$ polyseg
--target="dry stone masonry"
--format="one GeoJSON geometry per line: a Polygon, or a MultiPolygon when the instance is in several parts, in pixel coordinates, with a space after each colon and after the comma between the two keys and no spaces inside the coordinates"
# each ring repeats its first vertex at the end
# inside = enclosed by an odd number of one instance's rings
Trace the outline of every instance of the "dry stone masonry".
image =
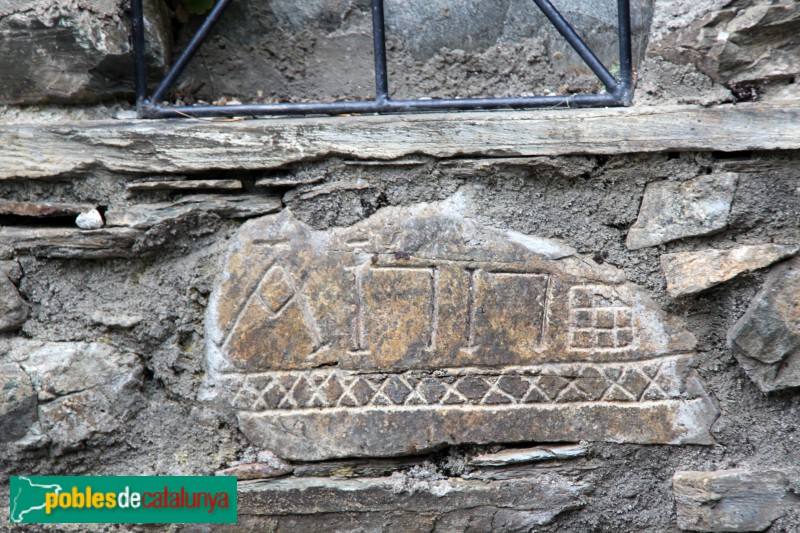
{"type": "MultiPolygon", "coordinates": [[[[238,524],[174,525],[175,531],[561,532],[800,531],[800,96],[797,89],[800,12],[789,0],[634,0],[635,102],[627,108],[404,115],[211,120],[133,120],[128,3],[115,0],[0,2],[0,389],[0,475],[215,475],[238,477],[238,524]]],[[[313,100],[369,97],[372,90],[369,3],[362,0],[236,0],[165,102],[313,100]]],[[[599,92],[592,75],[525,0],[422,2],[386,0],[392,97],[486,96],[599,92]]],[[[150,82],[156,80],[201,21],[183,0],[145,0],[150,82]]],[[[614,73],[615,2],[555,2],[614,73]]],[[[163,532],[164,525],[88,525],[80,531],[163,532]]],[[[9,504],[8,485],[0,483],[0,523],[9,504]]]]}

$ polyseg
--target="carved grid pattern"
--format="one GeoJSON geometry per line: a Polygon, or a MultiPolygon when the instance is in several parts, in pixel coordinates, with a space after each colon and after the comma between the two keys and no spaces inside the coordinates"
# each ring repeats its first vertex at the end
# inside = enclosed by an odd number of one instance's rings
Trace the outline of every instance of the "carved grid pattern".
{"type": "Polygon", "coordinates": [[[620,300],[612,287],[593,285],[572,287],[569,292],[569,348],[576,352],[600,351],[605,352],[619,352],[631,349],[635,343],[635,329],[633,325],[633,315],[631,307],[620,300]]]}
{"type": "Polygon", "coordinates": [[[359,374],[336,370],[322,371],[275,372],[242,376],[233,403],[234,407],[250,411],[290,409],[380,406],[463,405],[490,405],[614,401],[625,402],[664,400],[681,396],[683,387],[671,360],[656,360],[644,363],[624,363],[604,365],[554,365],[518,368],[499,374],[460,370],[427,374],[418,371],[395,374],[359,374]]]}

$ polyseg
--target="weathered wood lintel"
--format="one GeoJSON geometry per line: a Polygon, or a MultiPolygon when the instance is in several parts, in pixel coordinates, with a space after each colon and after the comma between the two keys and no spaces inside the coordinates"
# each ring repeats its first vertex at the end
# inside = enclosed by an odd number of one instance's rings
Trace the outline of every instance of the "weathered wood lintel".
{"type": "Polygon", "coordinates": [[[295,162],[337,156],[349,159],[391,160],[419,154],[438,158],[465,157],[517,157],[676,151],[800,150],[800,103],[775,105],[745,104],[707,108],[684,106],[471,113],[243,120],[238,122],[214,122],[183,120],[114,121],[0,126],[0,180],[82,175],[98,170],[127,173],[188,173],[212,170],[254,170],[278,168],[295,162]]]}

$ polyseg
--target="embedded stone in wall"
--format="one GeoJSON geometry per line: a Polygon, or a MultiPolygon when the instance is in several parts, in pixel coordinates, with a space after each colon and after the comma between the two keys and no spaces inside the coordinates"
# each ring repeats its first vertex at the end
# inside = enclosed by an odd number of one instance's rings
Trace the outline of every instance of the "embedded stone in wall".
{"type": "Polygon", "coordinates": [[[162,223],[175,221],[188,216],[203,213],[213,213],[226,218],[247,218],[271,213],[280,209],[281,205],[280,197],[271,195],[257,194],[236,195],[214,194],[197,194],[184,197],[174,202],[151,204],[139,204],[128,207],[109,209],[105,216],[107,226],[125,226],[138,229],[146,229],[162,223]]]}
{"type": "Polygon", "coordinates": [[[707,235],[725,228],[736,188],[737,175],[733,173],[720,173],[701,176],[686,182],[655,182],[647,185],[636,222],[629,230],[626,243],[627,247],[633,250],[653,246],[681,238],[692,236],[707,235]]]}
{"type": "Polygon", "coordinates": [[[767,392],[784,388],[800,386],[800,258],[795,258],[773,269],[769,275],[762,289],[756,296],[745,314],[728,333],[728,340],[738,360],[748,375],[758,386],[761,390],[767,392]]]}
{"type": "Polygon", "coordinates": [[[29,307],[18,291],[16,285],[18,285],[22,276],[22,271],[19,265],[16,261],[8,260],[6,261],[0,261],[0,332],[12,331],[21,327],[27,319],[29,312],[29,307]]]}
{"type": "Polygon", "coordinates": [[[568,459],[585,456],[589,451],[587,446],[581,444],[573,445],[540,446],[532,448],[511,448],[495,453],[490,453],[477,456],[468,461],[469,466],[502,466],[520,464],[557,459],[568,459]]]}
{"type": "Polygon", "coordinates": [[[551,522],[561,513],[582,508],[585,504],[585,494],[591,491],[591,486],[556,474],[547,474],[502,481],[475,481],[451,478],[445,479],[435,475],[415,477],[408,474],[396,473],[391,476],[345,479],[318,477],[294,477],[265,481],[248,481],[239,483],[239,520],[236,531],[263,531],[268,529],[298,531],[318,531],[324,522],[323,530],[350,531],[354,530],[398,532],[417,531],[528,531],[551,522]]]}
{"type": "Polygon", "coordinates": [[[736,469],[704,472],[679,471],[673,475],[673,489],[676,501],[678,527],[684,530],[711,532],[739,532],[762,531],[770,527],[773,521],[782,516],[791,506],[796,505],[796,498],[790,490],[789,481],[784,473],[776,470],[758,472],[736,469]]]}
{"type": "MultiPolygon", "coordinates": [[[[50,0],[8,0],[0,3],[0,70],[3,74],[3,82],[0,86],[0,103],[7,104],[58,103],[85,103],[131,95],[133,91],[133,63],[129,36],[130,32],[129,3],[121,0],[87,0],[79,3],[57,2],[50,0]]],[[[169,14],[161,0],[144,0],[148,66],[152,76],[162,76],[167,64],[171,37],[169,14]]]]}
{"type": "Polygon", "coordinates": [[[243,187],[241,181],[233,179],[204,179],[200,180],[180,179],[158,180],[149,179],[144,181],[139,181],[127,184],[126,189],[130,191],[174,190],[227,190],[241,190],[243,187]]]}
{"type": "Polygon", "coordinates": [[[708,428],[718,414],[690,367],[695,339],[612,266],[596,264],[559,242],[481,226],[458,213],[452,202],[404,209],[386,209],[350,228],[314,231],[287,211],[245,223],[231,245],[226,264],[210,301],[207,318],[209,375],[203,397],[223,401],[237,410],[241,429],[255,444],[290,459],[310,460],[351,456],[386,456],[428,450],[445,443],[597,440],[644,443],[712,443],[708,428]]]}
{"type": "Polygon", "coordinates": [[[0,366],[0,443],[10,442],[22,438],[36,421],[37,398],[29,377],[18,364],[11,362],[2,362],[0,366]]]}
{"type": "Polygon", "coordinates": [[[23,275],[22,270],[19,264],[16,260],[0,260],[0,277],[5,276],[16,285],[19,285],[23,275]]]}
{"type": "Polygon", "coordinates": [[[764,268],[782,259],[792,256],[800,250],[799,246],[772,244],[748,245],[724,250],[709,249],[700,251],[665,254],[661,255],[661,264],[667,283],[667,291],[670,296],[675,297],[697,293],[731,279],[743,273],[764,268]]]}
{"type": "MultiPolygon", "coordinates": [[[[700,9],[706,8],[705,16],[696,16],[687,20],[693,22],[680,29],[679,24],[663,25],[671,31],[661,39],[652,39],[649,54],[663,57],[677,64],[691,62],[716,82],[733,88],[741,95],[746,87],[752,89],[751,97],[758,97],[765,89],[778,88],[787,83],[791,84],[800,72],[800,45],[795,38],[800,30],[800,6],[795,2],[762,2],[751,0],[746,2],[726,3],[720,2],[716,8],[711,4],[703,3],[699,4],[700,9]]],[[[679,16],[687,17],[685,5],[676,4],[674,9],[679,10],[679,16]]]]}
{"type": "Polygon", "coordinates": [[[264,479],[281,477],[292,473],[293,469],[290,465],[276,456],[274,456],[274,460],[267,462],[261,462],[241,464],[217,471],[214,475],[223,476],[234,476],[240,481],[258,479],[264,479]]]}
{"type": "Polygon", "coordinates": [[[130,228],[109,228],[87,231],[76,228],[48,227],[6,226],[0,228],[0,242],[7,243],[14,253],[20,256],[30,255],[36,257],[82,259],[141,256],[143,251],[134,249],[143,232],[130,228]]]}
{"type": "Polygon", "coordinates": [[[17,339],[13,341],[6,354],[7,360],[23,372],[17,382],[29,383],[35,392],[34,409],[38,401],[38,421],[45,436],[58,448],[72,448],[98,434],[109,433],[116,430],[136,413],[141,398],[139,392],[142,379],[142,366],[135,354],[119,352],[111,346],[98,343],[25,341],[17,339]]]}
{"type": "Polygon", "coordinates": [[[0,200],[0,215],[8,215],[26,217],[65,217],[74,216],[84,211],[95,208],[95,206],[87,204],[79,204],[48,202],[17,202],[5,200],[0,200]]]}

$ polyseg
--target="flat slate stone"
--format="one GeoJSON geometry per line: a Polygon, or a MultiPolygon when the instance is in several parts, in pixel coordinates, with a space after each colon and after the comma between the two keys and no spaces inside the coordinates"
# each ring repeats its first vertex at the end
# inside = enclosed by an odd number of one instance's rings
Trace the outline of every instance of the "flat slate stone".
{"type": "Polygon", "coordinates": [[[0,124],[0,179],[45,179],[62,176],[87,176],[102,170],[123,175],[152,174],[193,174],[228,170],[239,172],[282,169],[299,162],[335,158],[390,161],[411,156],[428,156],[439,159],[472,157],[509,158],[540,156],[640,153],[687,151],[800,150],[800,105],[788,101],[774,104],[752,103],[706,107],[686,105],[616,108],[515,111],[444,113],[375,116],[279,118],[230,122],[204,122],[201,129],[195,121],[173,120],[139,120],[79,121],[38,124],[0,124]]]}
{"type": "Polygon", "coordinates": [[[426,451],[446,443],[592,440],[645,443],[712,443],[708,429],[718,414],[690,366],[695,339],[613,266],[599,265],[559,242],[481,226],[461,214],[456,201],[409,208],[388,208],[349,228],[314,231],[287,211],[246,222],[232,241],[225,266],[210,300],[207,317],[209,375],[201,397],[226,403],[237,411],[242,432],[255,444],[290,459],[311,460],[353,456],[390,456],[426,451]]]}
{"type": "Polygon", "coordinates": [[[255,183],[255,188],[288,187],[293,187],[301,185],[317,183],[323,181],[325,178],[324,174],[317,174],[319,175],[307,176],[299,176],[294,175],[286,176],[270,176],[258,179],[255,183]]]}
{"type": "MultiPolygon", "coordinates": [[[[353,479],[341,479],[292,477],[272,480],[239,482],[238,486],[239,522],[229,530],[242,531],[319,531],[322,523],[325,530],[350,531],[399,531],[475,531],[529,531],[534,527],[549,523],[561,513],[582,508],[585,504],[584,494],[590,490],[590,486],[555,474],[547,474],[514,480],[485,482],[456,479],[420,479],[396,472],[393,476],[353,479]]],[[[220,526],[217,530],[225,531],[228,526],[220,526]]]]}
{"type": "Polygon", "coordinates": [[[32,217],[62,217],[75,216],[85,211],[95,209],[95,205],[46,202],[16,202],[5,200],[0,200],[0,215],[8,215],[32,217]]]}
{"type": "Polygon", "coordinates": [[[647,185],[637,219],[629,231],[626,242],[627,247],[632,250],[653,246],[678,239],[691,236],[707,235],[725,228],[736,188],[737,182],[737,174],[728,172],[701,176],[686,182],[654,182],[647,185]]]}
{"type": "Polygon", "coordinates": [[[138,254],[133,249],[136,240],[143,232],[128,228],[107,228],[86,231],[78,228],[9,226],[11,227],[0,227],[0,242],[6,242],[17,255],[53,258],[97,258],[130,257],[138,254]]]}
{"type": "Polygon", "coordinates": [[[796,497],[790,490],[790,484],[784,472],[773,470],[756,472],[739,469],[708,472],[677,471],[673,477],[673,489],[676,501],[678,527],[684,530],[711,532],[741,532],[764,531],[778,518],[787,512],[791,506],[797,505],[796,497]]]}
{"type": "Polygon", "coordinates": [[[588,452],[588,447],[580,444],[575,445],[568,445],[552,446],[546,447],[542,446],[531,448],[515,448],[504,450],[500,452],[480,455],[475,457],[467,463],[472,466],[502,466],[535,462],[556,459],[566,459],[585,456],[588,452]]]}
{"type": "Polygon", "coordinates": [[[795,258],[775,268],[769,275],[762,289],[753,300],[747,311],[728,333],[728,340],[738,360],[750,378],[765,392],[791,387],[800,387],[800,258],[795,258]]]}
{"type": "Polygon", "coordinates": [[[667,292],[672,297],[694,294],[727,281],[743,273],[764,268],[780,260],[791,256],[800,251],[799,245],[762,244],[760,245],[747,245],[724,250],[709,249],[696,251],[665,254],[661,255],[661,264],[667,283],[667,292]]]}
{"type": "Polygon", "coordinates": [[[217,471],[214,475],[221,476],[235,476],[239,481],[258,479],[263,479],[281,477],[292,472],[292,468],[284,469],[276,468],[264,463],[248,463],[231,467],[217,471]]]}
{"type": "Polygon", "coordinates": [[[218,190],[241,190],[243,187],[241,181],[233,179],[220,179],[190,180],[184,179],[182,180],[167,180],[145,181],[136,182],[126,185],[126,189],[130,191],[171,190],[203,190],[207,189],[218,190]]]}
{"type": "Polygon", "coordinates": [[[245,218],[263,215],[277,211],[281,208],[281,201],[279,197],[270,195],[248,194],[241,195],[225,194],[197,194],[184,197],[174,202],[169,202],[150,204],[138,204],[127,207],[109,209],[106,214],[106,222],[108,226],[120,226],[138,229],[145,229],[167,221],[173,221],[191,215],[199,213],[212,213],[229,218],[245,218]]]}

